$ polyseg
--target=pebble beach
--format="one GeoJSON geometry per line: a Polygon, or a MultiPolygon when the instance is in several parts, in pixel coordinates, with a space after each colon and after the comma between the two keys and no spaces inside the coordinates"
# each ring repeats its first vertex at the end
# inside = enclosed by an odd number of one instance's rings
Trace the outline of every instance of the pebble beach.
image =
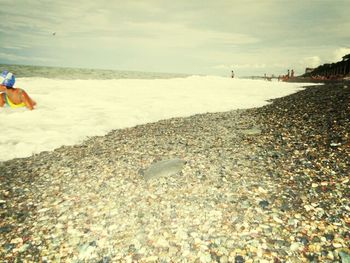
{"type": "Polygon", "coordinates": [[[114,131],[104,136],[91,138],[78,145],[61,147],[53,151],[0,163],[0,262],[217,262],[335,262],[350,263],[350,89],[349,82],[308,87],[294,94],[273,100],[270,104],[260,108],[194,115],[186,118],[174,118],[114,131]]]}

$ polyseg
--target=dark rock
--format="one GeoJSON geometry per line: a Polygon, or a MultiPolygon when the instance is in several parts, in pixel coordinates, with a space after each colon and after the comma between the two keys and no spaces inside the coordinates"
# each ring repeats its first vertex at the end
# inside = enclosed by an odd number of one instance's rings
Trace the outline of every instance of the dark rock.
{"type": "Polygon", "coordinates": [[[305,236],[301,236],[303,237],[298,237],[297,240],[298,241],[304,245],[305,247],[309,242],[309,241],[307,237],[305,236]]]}
{"type": "Polygon", "coordinates": [[[128,252],[131,253],[135,253],[137,251],[135,245],[131,244],[128,249],[128,252]]]}
{"type": "Polygon", "coordinates": [[[321,240],[319,237],[316,236],[312,238],[312,242],[314,243],[318,243],[322,241],[321,240]]]}
{"type": "Polygon", "coordinates": [[[240,255],[238,255],[235,257],[235,261],[233,262],[238,263],[244,263],[245,262],[244,258],[240,255]]]}
{"type": "Polygon", "coordinates": [[[343,233],[343,237],[346,239],[350,239],[350,231],[347,231],[343,233]]]}
{"type": "Polygon", "coordinates": [[[290,203],[286,201],[283,201],[280,207],[280,210],[284,212],[291,210],[290,209],[290,203]]]}
{"type": "Polygon", "coordinates": [[[326,257],[328,253],[328,251],[324,250],[322,250],[321,253],[322,256],[326,257]]]}
{"type": "Polygon", "coordinates": [[[213,262],[220,262],[220,257],[214,252],[209,253],[211,254],[211,258],[213,262]]]}
{"type": "Polygon", "coordinates": [[[15,246],[15,244],[5,243],[7,244],[5,244],[2,246],[5,251],[8,252],[14,248],[15,246]]]}
{"type": "Polygon", "coordinates": [[[317,260],[316,256],[313,254],[307,254],[306,257],[307,258],[309,262],[318,262],[314,260],[317,260]]]}
{"type": "Polygon", "coordinates": [[[263,200],[259,202],[259,206],[264,209],[268,207],[269,206],[269,202],[265,200],[263,200]]]}
{"type": "Polygon", "coordinates": [[[324,236],[328,241],[332,241],[334,239],[334,235],[330,233],[326,233],[325,235],[324,233],[324,236]]]}
{"type": "Polygon", "coordinates": [[[89,246],[97,246],[97,245],[96,241],[93,241],[89,243],[89,246]]]}
{"type": "Polygon", "coordinates": [[[283,240],[274,240],[274,244],[278,245],[276,246],[285,247],[290,247],[290,242],[283,240]]]}
{"type": "Polygon", "coordinates": [[[270,156],[275,159],[282,157],[282,154],[281,153],[276,151],[273,151],[269,153],[270,156]]]}
{"type": "Polygon", "coordinates": [[[11,232],[11,231],[13,228],[13,226],[9,224],[7,225],[3,225],[5,226],[0,227],[0,234],[3,234],[11,232]]]}
{"type": "Polygon", "coordinates": [[[103,258],[98,261],[98,263],[107,263],[111,262],[110,258],[106,256],[103,257],[103,258]]]}

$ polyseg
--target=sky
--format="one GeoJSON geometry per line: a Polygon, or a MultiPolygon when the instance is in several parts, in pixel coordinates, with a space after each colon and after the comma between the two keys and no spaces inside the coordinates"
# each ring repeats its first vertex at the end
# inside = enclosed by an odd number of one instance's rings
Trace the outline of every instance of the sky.
{"type": "Polygon", "coordinates": [[[295,0],[291,1],[279,0],[171,0],[102,0],[96,1],[78,0],[0,0],[0,63],[109,69],[230,76],[232,70],[239,76],[285,74],[288,69],[294,69],[297,75],[304,73],[306,67],[315,67],[321,64],[338,61],[346,54],[350,53],[350,0],[295,0]]]}
{"type": "Polygon", "coordinates": [[[300,90],[301,83],[288,83],[284,82],[226,78],[215,76],[193,76],[185,78],[149,80],[144,79],[82,80],[65,80],[42,78],[18,78],[16,82],[21,86],[25,86],[26,90],[37,103],[36,108],[32,111],[22,108],[13,109],[8,107],[0,108],[0,122],[8,125],[1,125],[1,132],[12,136],[0,136],[0,162],[20,157],[27,157],[35,153],[52,150],[63,145],[75,145],[92,136],[102,136],[114,129],[119,129],[175,117],[184,117],[200,113],[224,111],[262,106],[268,104],[266,100],[287,95],[300,90]],[[96,96],[96,86],[97,86],[110,96],[96,96]],[[79,102],[75,99],[80,96],[79,102]]]}

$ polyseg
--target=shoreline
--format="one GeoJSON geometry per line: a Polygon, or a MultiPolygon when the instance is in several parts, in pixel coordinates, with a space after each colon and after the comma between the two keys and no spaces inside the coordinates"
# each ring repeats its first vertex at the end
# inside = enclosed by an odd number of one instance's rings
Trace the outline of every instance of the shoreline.
{"type": "Polygon", "coordinates": [[[350,141],[349,135],[350,89],[340,85],[309,87],[285,97],[274,99],[272,104],[257,108],[217,113],[198,114],[190,117],[169,119],[125,129],[113,131],[104,136],[93,137],[78,145],[61,147],[51,152],[44,152],[31,157],[11,160],[0,163],[1,185],[1,216],[0,231],[4,238],[0,245],[0,258],[7,262],[17,259],[33,261],[57,260],[70,261],[88,260],[108,262],[133,260],[137,262],[178,262],[182,260],[209,262],[251,262],[257,259],[280,261],[307,261],[336,262],[350,255],[347,249],[350,245],[349,186],[350,141]],[[146,184],[140,173],[154,162],[170,158],[180,158],[187,162],[181,173],[146,184]]]}
{"type": "Polygon", "coordinates": [[[298,83],[310,83],[328,85],[349,85],[350,83],[350,77],[338,79],[326,79],[322,80],[318,79],[314,79],[310,77],[302,77],[299,76],[295,77],[291,77],[285,82],[298,83]]]}

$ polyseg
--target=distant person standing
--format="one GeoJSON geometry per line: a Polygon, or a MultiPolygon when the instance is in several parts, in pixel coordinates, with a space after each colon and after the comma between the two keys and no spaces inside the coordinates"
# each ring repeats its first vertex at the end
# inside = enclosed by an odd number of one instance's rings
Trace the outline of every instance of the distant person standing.
{"type": "Polygon", "coordinates": [[[231,78],[234,78],[234,71],[232,69],[231,74],[231,78]]]}
{"type": "Polygon", "coordinates": [[[295,77],[294,76],[294,69],[292,69],[291,72],[291,78],[295,77]]]}
{"type": "Polygon", "coordinates": [[[23,89],[13,87],[15,82],[15,77],[12,73],[7,71],[3,71],[0,77],[0,107],[2,107],[6,105],[12,108],[27,107],[29,110],[33,110],[36,103],[37,102],[33,101],[23,89]]]}

